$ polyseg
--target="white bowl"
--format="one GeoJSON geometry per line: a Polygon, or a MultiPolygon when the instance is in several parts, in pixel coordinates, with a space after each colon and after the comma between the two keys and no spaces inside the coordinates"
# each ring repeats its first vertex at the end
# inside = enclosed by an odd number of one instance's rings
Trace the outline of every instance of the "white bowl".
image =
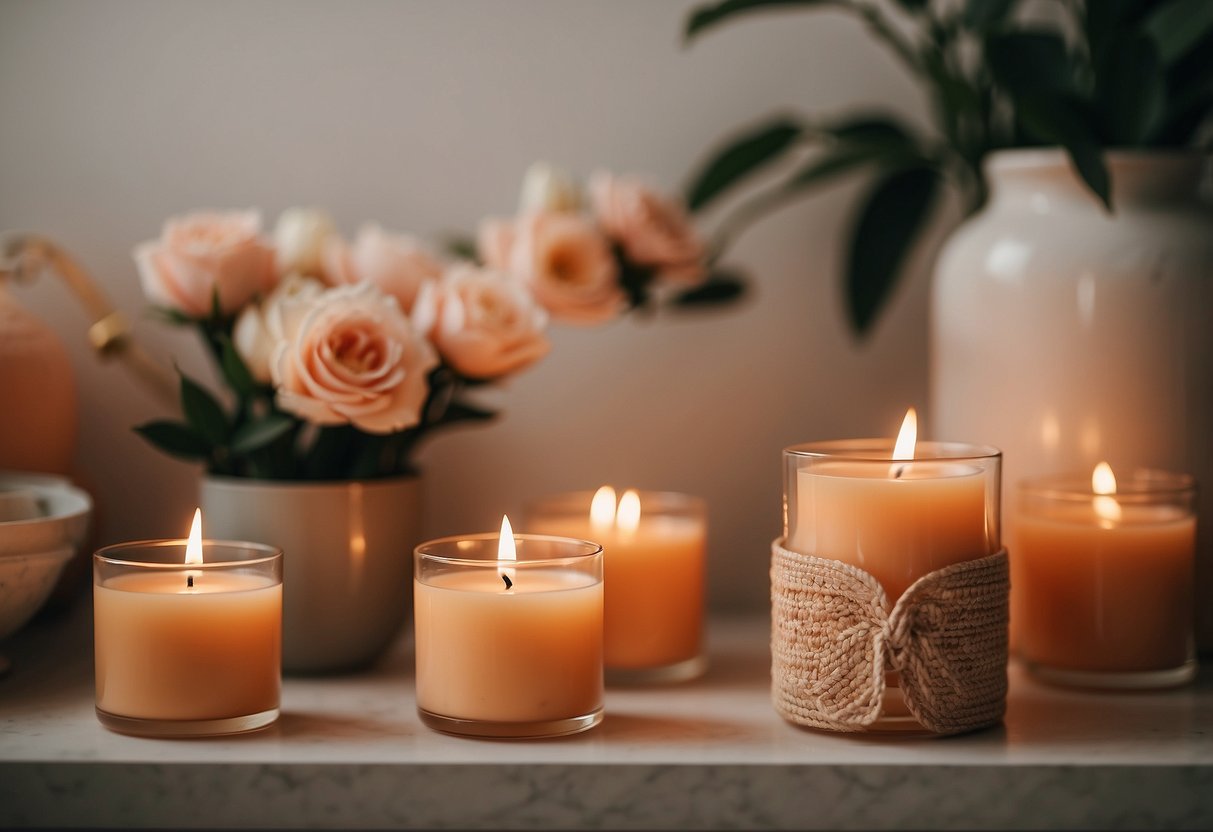
{"type": "Polygon", "coordinates": [[[0,522],[0,640],[24,626],[49,598],[61,574],[84,540],[92,510],[92,497],[63,477],[31,473],[0,471],[0,493],[24,495],[19,502],[26,505],[29,495],[41,516],[29,518],[28,506],[7,515],[27,518],[0,522]]]}

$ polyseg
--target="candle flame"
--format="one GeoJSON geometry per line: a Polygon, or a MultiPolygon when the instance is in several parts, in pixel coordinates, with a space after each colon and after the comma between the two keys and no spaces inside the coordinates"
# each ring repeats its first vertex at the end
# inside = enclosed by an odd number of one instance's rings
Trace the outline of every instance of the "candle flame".
{"type": "Polygon", "coordinates": [[[1101,462],[1094,468],[1091,481],[1093,491],[1098,495],[1094,499],[1094,507],[1101,520],[1109,523],[1121,520],[1122,512],[1119,502],[1112,495],[1117,494],[1117,483],[1111,467],[1105,462],[1101,462]]]}
{"type": "Polygon", "coordinates": [[[201,513],[200,508],[196,508],[192,523],[186,549],[185,564],[199,564],[203,563],[203,555],[201,525],[201,513]]]}
{"type": "Polygon", "coordinates": [[[624,532],[629,533],[635,532],[639,525],[641,513],[641,506],[638,493],[632,489],[628,489],[620,499],[615,520],[617,528],[624,532]]]}
{"type": "Polygon", "coordinates": [[[598,489],[593,498],[590,510],[591,525],[597,532],[610,528],[615,519],[616,511],[616,494],[614,489],[607,484],[598,489]]]}
{"type": "Polygon", "coordinates": [[[917,436],[917,417],[915,408],[910,407],[907,412],[898,435],[893,453],[893,460],[912,460],[915,456],[915,448],[917,436]]]}
{"type": "MultiPolygon", "coordinates": [[[[507,515],[503,515],[503,519],[499,535],[498,552],[498,561],[505,561],[516,562],[517,558],[516,546],[513,531],[507,515]]],[[[503,580],[506,590],[512,588],[515,572],[514,568],[507,567],[499,567],[499,575],[503,580]]]]}

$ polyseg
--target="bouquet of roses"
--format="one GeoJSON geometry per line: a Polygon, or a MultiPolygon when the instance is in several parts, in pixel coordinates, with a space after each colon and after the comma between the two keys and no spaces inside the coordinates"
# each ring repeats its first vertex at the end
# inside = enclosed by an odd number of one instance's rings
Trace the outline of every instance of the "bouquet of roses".
{"type": "Polygon", "coordinates": [[[729,302],[741,294],[742,284],[732,276],[708,272],[708,252],[680,204],[633,178],[596,173],[584,189],[563,171],[536,164],[525,177],[517,216],[483,221],[474,240],[453,245],[445,257],[417,238],[365,224],[351,241],[343,238],[323,211],[295,208],[284,211],[267,239],[257,211],[200,213],[168,219],[159,238],[137,246],[134,255],[145,296],[168,320],[200,331],[227,389],[221,396],[181,373],[181,420],[157,420],[136,428],[151,444],[179,458],[204,462],[211,474],[276,479],[356,479],[411,473],[417,441],[439,427],[492,418],[493,413],[468,398],[476,386],[499,382],[534,365],[549,352],[548,323],[602,324],[631,311],[662,305],[691,306],[729,302]]]}

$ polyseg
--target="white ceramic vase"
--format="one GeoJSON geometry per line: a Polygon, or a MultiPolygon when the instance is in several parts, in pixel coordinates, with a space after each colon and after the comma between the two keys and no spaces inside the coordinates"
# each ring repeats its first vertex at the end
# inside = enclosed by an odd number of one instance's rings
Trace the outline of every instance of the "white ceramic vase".
{"type": "MultiPolygon", "coordinates": [[[[937,262],[931,305],[931,413],[936,437],[993,444],[1004,450],[1004,501],[1010,509],[1017,484],[1025,477],[1064,471],[1088,471],[1106,458],[1114,468],[1154,467],[1194,474],[1200,487],[1197,574],[1198,643],[1203,651],[1213,648],[1213,210],[1199,194],[1207,160],[1195,153],[1112,152],[1107,154],[1115,212],[1109,215],[1076,176],[1062,150],[1007,150],[990,155],[985,168],[992,194],[986,206],[951,235],[937,262]]],[[[1012,558],[1012,648],[1016,621],[1014,511],[1007,510],[1004,533],[1012,558]]]]}
{"type": "Polygon", "coordinates": [[[412,610],[412,550],[421,541],[422,491],[418,477],[330,482],[279,481],[206,476],[201,482],[201,501],[207,538],[255,541],[279,547],[284,551],[283,608],[283,671],[304,674],[347,672],[365,667],[380,657],[395,639],[412,610]]]}

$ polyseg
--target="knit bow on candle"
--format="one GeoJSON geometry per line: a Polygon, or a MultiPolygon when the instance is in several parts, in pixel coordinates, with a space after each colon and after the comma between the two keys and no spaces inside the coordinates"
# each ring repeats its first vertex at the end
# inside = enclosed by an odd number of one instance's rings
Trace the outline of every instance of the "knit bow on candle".
{"type": "Polygon", "coordinates": [[[900,671],[902,692],[909,712],[923,727],[937,734],[961,733],[997,723],[1004,715],[1007,686],[1009,576],[1006,549],[984,558],[957,563],[928,574],[911,585],[891,609],[881,584],[866,571],[845,563],[792,552],[779,539],[772,544],[772,694],[776,710],[792,723],[838,731],[863,731],[881,716],[886,670],[900,671]]]}

